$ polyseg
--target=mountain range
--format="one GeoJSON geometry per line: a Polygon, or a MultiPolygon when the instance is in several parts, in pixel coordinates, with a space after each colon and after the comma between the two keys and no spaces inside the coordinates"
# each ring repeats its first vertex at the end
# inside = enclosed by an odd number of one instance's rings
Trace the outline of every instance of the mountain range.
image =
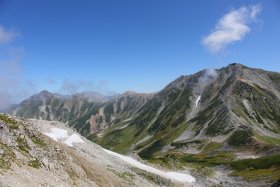
{"type": "MultiPolygon", "coordinates": [[[[43,91],[13,107],[11,113],[20,117],[60,121],[65,123],[90,140],[108,149],[125,154],[133,153],[138,155],[142,158],[154,163],[160,164],[166,167],[180,167],[187,162],[195,165],[196,169],[201,166],[226,165],[233,161],[248,158],[263,158],[280,152],[280,73],[247,67],[240,64],[230,64],[229,66],[219,69],[206,69],[191,75],[181,76],[169,84],[159,92],[147,94],[142,93],[128,92],[109,98],[96,93],[78,94],[70,96],[64,96],[43,91]]],[[[240,170],[235,173],[236,175],[255,180],[240,170]]],[[[273,173],[271,167],[263,168],[273,173]]],[[[271,180],[276,180],[271,173],[271,180]]],[[[280,173],[279,167],[275,174],[280,173]]]]}

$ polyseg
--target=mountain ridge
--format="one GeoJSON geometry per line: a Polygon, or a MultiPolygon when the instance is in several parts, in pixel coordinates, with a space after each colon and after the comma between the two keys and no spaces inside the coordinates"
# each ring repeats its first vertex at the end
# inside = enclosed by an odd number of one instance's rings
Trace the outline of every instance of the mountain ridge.
{"type": "MultiPolygon", "coordinates": [[[[235,88],[226,89],[227,84],[238,84],[238,86],[244,86],[244,84],[250,85],[254,80],[250,80],[251,78],[245,75],[247,74],[249,69],[253,71],[250,72],[254,76],[259,76],[251,72],[263,73],[264,71],[260,69],[249,68],[241,64],[234,63],[224,68],[218,70],[210,69],[206,69],[194,74],[185,76],[181,76],[173,81],[164,88],[161,91],[149,94],[141,93],[137,93],[132,91],[128,91],[118,96],[111,100],[108,100],[104,102],[99,100],[91,101],[85,97],[85,100],[81,103],[73,101],[69,102],[75,102],[79,109],[76,113],[72,123],[74,126],[78,124],[79,118],[87,113],[95,113],[105,119],[105,123],[110,123],[116,119],[114,118],[119,118],[118,113],[122,112],[124,116],[124,106],[128,103],[133,103],[134,106],[127,106],[132,113],[140,110],[144,106],[146,102],[152,100],[155,104],[158,98],[167,98],[164,96],[172,96],[172,94],[176,94],[174,90],[180,91],[183,90],[188,94],[192,101],[188,101],[189,104],[194,105],[193,102],[200,97],[196,107],[188,106],[188,118],[192,118],[193,115],[199,113],[203,107],[199,105],[209,99],[208,95],[211,90],[212,82],[217,81],[221,84],[226,80],[224,87],[218,88],[222,90],[218,93],[229,97],[231,91],[235,88]],[[105,109],[105,113],[106,114],[101,110],[105,109]],[[134,101],[131,101],[133,97],[134,101]],[[221,76],[217,75],[221,74],[221,76]]],[[[267,87],[267,85],[271,85],[271,82],[263,81],[259,81],[258,84],[272,91],[280,99],[280,94],[276,91],[279,90],[279,86],[275,88],[272,86],[267,87]]],[[[77,97],[78,100],[83,98],[84,94],[77,94],[69,97],[77,97]]],[[[49,96],[51,93],[43,90],[39,95],[49,96]]],[[[14,110],[14,114],[26,117],[31,117],[26,115],[14,110]]],[[[68,120],[61,119],[64,117],[57,117],[56,120],[68,122],[68,120]]],[[[272,77],[277,72],[267,72],[267,74],[272,74],[272,77]]],[[[128,120],[131,114],[126,114],[128,120]]],[[[59,97],[59,95],[54,94],[54,97],[59,97]]],[[[224,110],[227,110],[227,106],[224,106],[224,110]]],[[[47,115],[42,119],[48,119],[47,115]]],[[[226,97],[223,101],[228,102],[226,97]]],[[[190,98],[185,98],[186,102],[190,98]]],[[[217,89],[219,85],[215,85],[217,89]]],[[[234,104],[226,104],[230,106],[234,104]]],[[[72,112],[68,111],[68,115],[72,112]]],[[[34,118],[38,118],[39,114],[34,118]]],[[[103,123],[103,119],[101,119],[101,123],[103,123]]],[[[157,112],[160,107],[157,107],[157,112]]],[[[82,123],[86,122],[84,119],[82,123]]],[[[192,119],[194,122],[196,119],[192,119]]],[[[32,105],[34,105],[33,101],[32,105]]]]}
{"type": "MultiPolygon", "coordinates": [[[[121,153],[134,153],[147,160],[160,163],[172,167],[172,158],[183,164],[190,157],[199,157],[193,160],[197,164],[209,154],[216,159],[223,157],[225,162],[232,161],[239,158],[241,154],[254,157],[261,157],[280,152],[280,73],[247,67],[240,64],[230,64],[229,66],[218,69],[206,69],[193,74],[179,77],[170,83],[160,91],[150,94],[140,94],[132,92],[126,92],[113,99],[103,103],[99,102],[82,105],[72,104],[74,113],[68,112],[63,116],[72,115],[71,122],[67,118],[69,127],[75,128],[82,135],[108,149],[121,153]],[[79,106],[80,110],[75,110],[79,106]]],[[[14,113],[23,117],[29,117],[18,112],[14,113]]],[[[39,107],[35,107],[37,112],[39,107]]]]}

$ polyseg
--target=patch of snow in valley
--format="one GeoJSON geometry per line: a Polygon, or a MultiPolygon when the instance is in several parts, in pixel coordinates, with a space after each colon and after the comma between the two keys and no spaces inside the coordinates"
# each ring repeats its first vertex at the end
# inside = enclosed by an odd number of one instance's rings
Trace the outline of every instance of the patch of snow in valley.
{"type": "Polygon", "coordinates": [[[58,128],[51,128],[50,131],[52,132],[47,133],[43,133],[48,136],[54,140],[57,141],[60,139],[66,138],[68,137],[68,133],[67,130],[62,129],[58,128]]]}
{"type": "Polygon", "coordinates": [[[62,142],[70,147],[73,147],[73,143],[84,143],[84,142],[80,137],[79,135],[75,134],[70,135],[69,137],[68,132],[68,131],[63,129],[57,128],[51,128],[49,133],[43,133],[46,135],[53,139],[53,140],[58,141],[62,141],[62,142]]]}
{"type": "Polygon", "coordinates": [[[196,181],[194,177],[190,175],[176,172],[165,172],[160,170],[144,164],[134,159],[127,156],[122,155],[111,151],[106,149],[103,149],[105,152],[116,157],[117,157],[130,164],[133,166],[151,173],[161,176],[165,178],[182,182],[192,183],[196,181]]]}
{"type": "MultiPolygon", "coordinates": [[[[132,166],[136,167],[143,170],[160,176],[168,179],[177,181],[185,183],[192,183],[196,181],[196,179],[192,176],[188,174],[181,173],[170,171],[172,172],[166,172],[144,164],[130,157],[119,154],[106,149],[101,148],[106,152],[106,153],[115,157],[119,158],[132,166]]],[[[77,143],[84,143],[83,139],[77,134],[73,132],[70,136],[68,131],[65,129],[53,127],[52,128],[48,128],[43,131],[44,134],[56,141],[61,142],[69,146],[69,147],[73,147],[74,145],[72,144],[77,143]],[[45,131],[47,130],[48,132],[45,131]]]]}
{"type": "Polygon", "coordinates": [[[256,159],[260,157],[260,156],[255,155],[251,154],[241,153],[236,153],[236,158],[237,160],[248,159],[256,159]]]}
{"type": "Polygon", "coordinates": [[[195,102],[195,107],[197,107],[199,102],[201,98],[201,95],[199,95],[195,102]]]}
{"type": "Polygon", "coordinates": [[[84,142],[80,137],[80,136],[76,134],[73,134],[67,138],[64,142],[66,144],[71,147],[73,147],[73,143],[84,143],[84,142]]]}
{"type": "Polygon", "coordinates": [[[245,107],[247,110],[247,111],[251,112],[251,108],[249,103],[248,100],[244,99],[243,98],[242,102],[245,107]]]}

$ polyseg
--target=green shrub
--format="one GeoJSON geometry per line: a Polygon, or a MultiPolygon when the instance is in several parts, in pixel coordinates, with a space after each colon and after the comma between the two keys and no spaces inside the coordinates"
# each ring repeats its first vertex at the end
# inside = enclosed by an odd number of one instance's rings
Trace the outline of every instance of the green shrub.
{"type": "Polygon", "coordinates": [[[18,145],[17,146],[20,150],[26,153],[29,153],[30,148],[29,147],[25,139],[23,138],[17,137],[16,141],[18,145]]]}
{"type": "Polygon", "coordinates": [[[7,145],[2,143],[1,141],[0,143],[0,149],[3,150],[3,154],[0,155],[0,169],[9,169],[11,165],[11,162],[15,160],[15,156],[16,157],[14,153],[7,145]]]}
{"type": "Polygon", "coordinates": [[[31,138],[32,142],[37,145],[41,147],[46,147],[46,143],[43,142],[45,141],[42,141],[39,137],[35,137],[35,136],[31,138]]]}
{"type": "Polygon", "coordinates": [[[250,144],[251,142],[252,144],[252,138],[253,134],[251,130],[238,130],[234,132],[230,137],[228,141],[229,145],[236,146],[245,146],[250,144]]]}
{"type": "Polygon", "coordinates": [[[34,168],[39,169],[41,167],[41,163],[36,159],[34,160],[30,160],[28,163],[28,165],[34,168]]]}
{"type": "Polygon", "coordinates": [[[231,162],[231,167],[232,167],[236,170],[240,171],[248,169],[267,169],[273,167],[280,167],[280,155],[274,155],[272,156],[259,158],[257,159],[249,159],[239,160],[231,162]]]}
{"type": "Polygon", "coordinates": [[[16,121],[8,116],[9,115],[4,114],[0,114],[0,120],[7,124],[16,125],[17,123],[17,121],[16,121]]]}

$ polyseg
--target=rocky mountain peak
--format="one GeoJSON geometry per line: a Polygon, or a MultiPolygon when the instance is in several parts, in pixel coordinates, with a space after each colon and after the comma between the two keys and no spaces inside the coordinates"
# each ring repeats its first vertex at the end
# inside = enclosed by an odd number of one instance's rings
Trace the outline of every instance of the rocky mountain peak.
{"type": "Polygon", "coordinates": [[[41,91],[39,94],[38,92],[38,97],[42,98],[42,99],[54,96],[54,94],[46,90],[41,91]]]}

